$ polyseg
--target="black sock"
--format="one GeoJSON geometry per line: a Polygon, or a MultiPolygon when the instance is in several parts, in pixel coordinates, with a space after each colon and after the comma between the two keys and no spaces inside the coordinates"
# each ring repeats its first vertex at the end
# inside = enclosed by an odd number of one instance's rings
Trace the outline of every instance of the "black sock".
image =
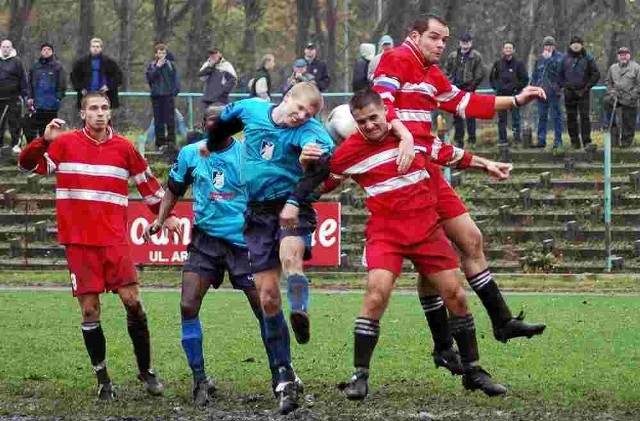
{"type": "Polygon", "coordinates": [[[84,342],[99,383],[108,383],[110,380],[106,367],[106,342],[100,322],[96,321],[97,322],[82,322],[82,331],[84,342]]]}
{"type": "Polygon", "coordinates": [[[427,322],[433,339],[436,352],[449,349],[453,346],[453,340],[448,323],[448,314],[442,298],[438,295],[433,296],[419,297],[421,305],[424,311],[427,322]]]}
{"type": "Polygon", "coordinates": [[[132,312],[127,312],[127,321],[128,331],[133,344],[135,354],[139,371],[141,373],[147,372],[150,367],[150,337],[148,327],[146,314],[132,314],[132,312]]]}
{"type": "Polygon", "coordinates": [[[456,341],[464,368],[467,369],[477,364],[479,359],[479,354],[474,321],[473,317],[470,313],[464,316],[451,316],[449,322],[452,334],[456,341]]]}
{"type": "Polygon", "coordinates": [[[467,278],[468,282],[480,299],[487,311],[494,327],[501,326],[513,317],[511,312],[499,288],[493,279],[490,269],[487,269],[477,274],[467,278]]]}
{"type": "Polygon", "coordinates": [[[379,326],[379,321],[372,319],[362,317],[358,317],[355,322],[354,333],[354,366],[357,368],[369,368],[370,361],[374,350],[378,340],[380,327],[379,326]]]}

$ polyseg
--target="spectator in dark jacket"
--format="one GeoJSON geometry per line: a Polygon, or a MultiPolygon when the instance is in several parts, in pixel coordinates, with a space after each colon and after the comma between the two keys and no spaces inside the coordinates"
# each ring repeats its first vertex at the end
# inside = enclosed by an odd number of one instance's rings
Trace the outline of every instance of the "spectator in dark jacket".
{"type": "Polygon", "coordinates": [[[352,91],[355,93],[372,85],[370,80],[368,78],[368,69],[370,61],[375,55],[375,45],[368,43],[361,43],[359,49],[360,57],[356,62],[353,69],[352,86],[352,91]]]}
{"type": "Polygon", "coordinates": [[[554,148],[558,148],[562,147],[562,142],[563,120],[560,109],[560,100],[562,93],[562,79],[560,75],[562,66],[563,55],[556,50],[556,46],[555,39],[551,36],[546,36],[543,40],[543,50],[536,61],[531,79],[533,85],[542,87],[545,91],[547,100],[538,99],[538,139],[536,147],[542,148],[546,147],[547,125],[549,110],[551,110],[551,115],[554,125],[554,148]]]}
{"type": "Polygon", "coordinates": [[[117,62],[105,54],[103,54],[103,43],[101,39],[97,38],[93,38],[90,43],[90,54],[77,60],[73,67],[70,77],[72,85],[77,92],[77,106],[80,110],[82,97],[88,93],[97,92],[105,92],[111,103],[111,109],[119,107],[118,88],[122,84],[123,76],[121,70],[117,62]]]}
{"type": "Polygon", "coordinates": [[[149,84],[153,108],[154,122],[154,130],[156,141],[156,146],[160,148],[166,145],[171,149],[175,149],[176,144],[175,115],[174,117],[175,103],[174,98],[180,91],[179,79],[177,69],[175,63],[167,59],[167,48],[165,44],[159,43],[154,48],[154,52],[155,60],[148,63],[146,71],[146,78],[149,84]]]}
{"type": "Polygon", "coordinates": [[[308,64],[307,68],[308,72],[312,75],[320,91],[325,92],[329,87],[330,82],[326,63],[317,58],[317,51],[315,43],[311,42],[305,46],[304,57],[308,64]]]}
{"type": "Polygon", "coordinates": [[[28,94],[27,89],[27,82],[25,72],[22,64],[10,40],[6,39],[0,43],[0,145],[4,144],[4,138],[5,128],[9,126],[10,135],[14,153],[19,153],[20,149],[18,145],[20,137],[21,125],[21,98],[26,99],[28,94]]]}
{"type": "MultiPolygon", "coordinates": [[[[508,41],[503,44],[502,53],[502,58],[494,63],[490,73],[490,83],[497,95],[504,96],[514,96],[520,92],[529,82],[529,76],[523,62],[517,59],[514,55],[514,44],[508,41]]],[[[503,110],[498,112],[498,136],[500,144],[507,144],[507,124],[508,110],[503,110]]],[[[511,110],[512,128],[514,143],[520,143],[520,136],[521,130],[519,109],[514,106],[511,110]]]]}
{"type": "Polygon", "coordinates": [[[592,55],[585,50],[583,40],[578,36],[571,37],[569,48],[562,61],[561,76],[564,89],[564,96],[567,119],[567,128],[573,147],[578,149],[591,143],[590,111],[590,89],[597,84],[600,74],[596,61],[592,55]],[[578,124],[578,113],[580,117],[580,131],[578,124]]]}
{"type": "Polygon", "coordinates": [[[293,70],[290,76],[288,77],[286,87],[283,92],[283,96],[290,90],[293,85],[300,82],[316,82],[314,76],[308,72],[307,61],[303,59],[296,59],[293,64],[293,70]]]}
{"type": "Polygon", "coordinates": [[[61,103],[66,91],[67,84],[66,73],[62,65],[54,55],[54,46],[50,43],[43,43],[40,48],[40,58],[34,62],[28,73],[28,93],[27,108],[31,111],[32,115],[25,130],[25,136],[29,142],[39,136],[43,135],[46,126],[52,119],[57,118],[61,103]]]}
{"type": "Polygon", "coordinates": [[[256,72],[253,78],[249,82],[250,97],[259,97],[267,101],[271,101],[271,72],[275,67],[275,58],[273,54],[265,54],[262,59],[262,65],[256,72]]]}
{"type": "Polygon", "coordinates": [[[233,66],[222,55],[220,49],[216,48],[209,49],[209,57],[201,67],[198,73],[200,80],[204,82],[203,111],[211,104],[225,104],[229,102],[229,95],[236,85],[238,78],[237,74],[233,66]]]}
{"type": "MultiPolygon", "coordinates": [[[[472,35],[468,32],[464,32],[460,39],[459,48],[451,53],[446,60],[444,69],[446,74],[453,84],[461,90],[469,92],[475,91],[485,77],[485,70],[481,54],[473,47],[472,35]]],[[[466,124],[469,145],[475,145],[476,141],[476,120],[473,118],[463,118],[456,115],[454,118],[455,131],[454,138],[458,147],[464,147],[465,120],[466,124]]]]}

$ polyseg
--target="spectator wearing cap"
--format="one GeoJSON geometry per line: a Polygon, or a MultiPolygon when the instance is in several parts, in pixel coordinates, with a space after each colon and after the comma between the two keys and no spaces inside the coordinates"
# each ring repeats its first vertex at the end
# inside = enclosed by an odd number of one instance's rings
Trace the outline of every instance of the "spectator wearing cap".
{"type": "Polygon", "coordinates": [[[293,69],[292,74],[288,77],[286,87],[283,93],[284,94],[289,91],[294,84],[301,82],[317,82],[314,77],[315,76],[308,71],[308,62],[304,59],[300,58],[295,60],[293,64],[293,69]]]}
{"type": "Polygon", "coordinates": [[[17,54],[10,40],[5,39],[0,42],[0,147],[4,142],[5,127],[9,127],[10,135],[14,153],[19,153],[20,149],[18,145],[20,137],[21,125],[21,98],[27,98],[27,81],[23,65],[17,54]]]}
{"type": "MultiPolygon", "coordinates": [[[[482,56],[473,46],[473,40],[470,32],[464,32],[461,37],[458,48],[449,55],[445,63],[444,70],[451,82],[462,91],[472,92],[476,90],[479,85],[485,77],[485,69],[483,63],[482,56]]],[[[469,144],[475,145],[476,141],[476,120],[472,118],[464,118],[457,115],[454,118],[455,131],[454,138],[458,147],[464,147],[465,120],[469,144]]]]}
{"type": "Polygon", "coordinates": [[[237,74],[232,64],[223,57],[220,49],[216,48],[209,49],[209,57],[203,64],[198,72],[198,76],[204,83],[204,95],[202,100],[203,110],[212,104],[225,104],[229,102],[229,95],[236,85],[237,81],[237,74]]]}
{"type": "Polygon", "coordinates": [[[176,145],[175,97],[180,91],[179,75],[175,63],[167,58],[168,54],[167,45],[160,43],[154,47],[154,60],[149,62],[146,69],[145,76],[149,85],[153,109],[154,123],[154,129],[156,145],[159,149],[166,145],[169,150],[175,149],[176,145]]]}
{"type": "Polygon", "coordinates": [[[323,92],[329,88],[330,81],[326,63],[318,59],[317,54],[317,49],[315,43],[310,42],[306,44],[304,51],[304,58],[307,63],[307,70],[313,77],[320,91],[323,92]]]}
{"type": "Polygon", "coordinates": [[[605,110],[610,114],[615,112],[615,116],[611,129],[611,135],[613,144],[623,147],[632,147],[634,139],[635,125],[638,99],[640,98],[640,65],[631,59],[631,51],[626,47],[621,47],[618,51],[618,62],[609,67],[605,79],[605,84],[607,91],[605,98],[605,110]]]}
{"type": "MultiPolygon", "coordinates": [[[[503,43],[501,59],[497,60],[491,69],[489,78],[492,88],[496,91],[496,95],[509,96],[516,96],[529,82],[529,76],[527,72],[525,64],[515,56],[515,48],[513,42],[507,41],[503,43]]],[[[515,143],[520,143],[521,124],[520,123],[520,112],[518,107],[514,107],[510,110],[502,110],[497,112],[498,118],[498,139],[500,144],[507,144],[507,120],[509,111],[511,112],[513,138],[515,143]]]]}
{"type": "Polygon", "coordinates": [[[90,51],[88,55],[80,58],[75,62],[70,75],[70,79],[73,86],[77,93],[77,106],[80,110],[82,97],[88,93],[99,92],[106,93],[110,101],[112,109],[118,108],[119,104],[118,88],[122,84],[123,76],[120,68],[116,61],[107,55],[103,53],[103,41],[97,37],[90,40],[90,51]]]}
{"type": "Polygon", "coordinates": [[[554,126],[554,148],[562,148],[562,142],[563,120],[560,108],[560,99],[562,95],[562,78],[561,74],[563,55],[555,49],[556,45],[555,40],[552,36],[546,36],[543,40],[543,50],[535,62],[532,80],[533,85],[542,87],[545,91],[547,97],[546,101],[538,98],[538,138],[536,147],[542,148],[546,147],[547,125],[549,110],[551,110],[551,116],[554,126]]]}
{"type": "Polygon", "coordinates": [[[590,106],[590,89],[597,84],[600,74],[596,61],[593,56],[584,49],[584,43],[582,37],[574,36],[570,39],[569,48],[563,58],[560,75],[564,91],[565,108],[567,117],[567,128],[573,148],[578,149],[591,143],[590,106]],[[580,118],[580,123],[578,123],[578,113],[580,118]]]}
{"type": "Polygon", "coordinates": [[[45,42],[40,47],[40,56],[32,65],[28,73],[28,98],[26,104],[32,116],[28,120],[25,129],[25,136],[29,142],[37,137],[43,135],[46,125],[53,119],[58,117],[58,113],[67,88],[67,80],[66,73],[62,65],[56,58],[54,54],[54,48],[51,43],[45,42]]]}
{"type": "Polygon", "coordinates": [[[384,52],[389,50],[394,47],[394,42],[391,36],[387,35],[383,35],[380,39],[378,43],[378,54],[373,57],[370,61],[368,67],[368,80],[373,82],[373,76],[376,69],[384,52]]]}
{"type": "Polygon", "coordinates": [[[369,64],[375,53],[375,45],[368,43],[361,43],[359,49],[360,58],[354,64],[352,83],[352,90],[354,93],[371,86],[372,85],[368,77],[368,70],[369,64]]]}

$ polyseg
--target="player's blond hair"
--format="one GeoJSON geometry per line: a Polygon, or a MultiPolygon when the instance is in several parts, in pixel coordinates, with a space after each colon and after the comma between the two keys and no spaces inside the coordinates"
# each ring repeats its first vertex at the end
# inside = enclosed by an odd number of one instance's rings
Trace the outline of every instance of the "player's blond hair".
{"type": "Polygon", "coordinates": [[[310,101],[313,105],[317,106],[318,110],[323,109],[323,99],[321,94],[317,86],[314,82],[298,82],[290,89],[289,94],[292,98],[304,98],[310,101]]]}

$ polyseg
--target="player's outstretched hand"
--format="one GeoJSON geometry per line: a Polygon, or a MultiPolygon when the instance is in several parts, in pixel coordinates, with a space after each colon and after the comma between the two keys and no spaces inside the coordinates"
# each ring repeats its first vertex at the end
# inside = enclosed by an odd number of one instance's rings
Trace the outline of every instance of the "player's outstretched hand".
{"type": "Polygon", "coordinates": [[[542,87],[534,86],[529,85],[523,89],[521,93],[516,96],[517,101],[520,106],[524,105],[530,102],[535,99],[541,99],[545,100],[547,99],[545,91],[542,87]]]}
{"type": "Polygon", "coordinates": [[[489,161],[486,166],[485,171],[494,178],[498,180],[504,180],[510,178],[510,173],[513,168],[513,165],[509,163],[505,163],[493,161],[489,161]]]}
{"type": "Polygon", "coordinates": [[[206,143],[204,142],[202,142],[199,147],[199,155],[205,158],[209,157],[211,153],[208,149],[206,143]]]}
{"type": "Polygon", "coordinates": [[[412,163],[415,157],[415,153],[413,136],[407,131],[401,138],[399,145],[399,153],[396,162],[398,165],[398,169],[399,173],[403,174],[408,170],[412,163]]]}
{"type": "Polygon", "coordinates": [[[169,216],[165,221],[163,225],[170,235],[176,233],[180,241],[182,239],[183,233],[182,224],[179,218],[175,216],[169,216]]]}
{"type": "Polygon", "coordinates": [[[58,118],[54,118],[46,127],[43,137],[46,142],[52,142],[58,138],[63,132],[63,126],[67,123],[63,120],[58,118]]]}
{"type": "Polygon", "coordinates": [[[310,164],[318,160],[322,156],[323,152],[322,148],[314,143],[310,143],[305,145],[302,150],[299,157],[299,161],[303,168],[306,168],[310,164]]]}
{"type": "Polygon", "coordinates": [[[156,219],[150,224],[146,227],[143,234],[143,238],[146,242],[150,242],[151,240],[151,236],[155,234],[161,230],[162,228],[162,224],[156,219]]]}
{"type": "Polygon", "coordinates": [[[292,230],[297,228],[298,222],[298,218],[299,210],[298,206],[290,203],[286,203],[279,215],[280,229],[285,230],[292,230]]]}

